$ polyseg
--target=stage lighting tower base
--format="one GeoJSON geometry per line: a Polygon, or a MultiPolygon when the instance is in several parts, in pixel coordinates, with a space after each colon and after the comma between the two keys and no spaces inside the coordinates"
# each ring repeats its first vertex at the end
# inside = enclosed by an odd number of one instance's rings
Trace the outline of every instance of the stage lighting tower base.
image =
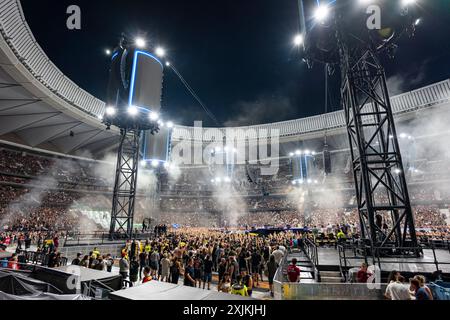
{"type": "Polygon", "coordinates": [[[342,105],[344,110],[350,148],[360,221],[361,235],[366,245],[370,245],[372,258],[393,254],[400,256],[418,256],[419,252],[413,214],[411,207],[403,164],[396,131],[384,70],[374,52],[369,49],[353,51],[351,55],[345,44],[340,42],[340,51],[342,78],[341,91],[342,105]],[[383,224],[377,223],[377,217],[383,217],[383,224]]]}
{"type": "Polygon", "coordinates": [[[110,229],[110,239],[131,238],[133,234],[133,222],[137,181],[137,177],[139,164],[139,147],[141,130],[129,129],[121,129],[120,143],[118,151],[113,194],[113,199],[110,229]]]}

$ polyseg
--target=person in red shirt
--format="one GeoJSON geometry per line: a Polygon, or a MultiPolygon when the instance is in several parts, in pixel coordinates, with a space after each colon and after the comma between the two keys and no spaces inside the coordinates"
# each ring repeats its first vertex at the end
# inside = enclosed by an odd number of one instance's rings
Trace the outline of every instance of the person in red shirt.
{"type": "Polygon", "coordinates": [[[367,271],[368,269],[368,267],[366,263],[362,263],[361,267],[357,274],[357,282],[360,283],[367,283],[368,278],[372,275],[372,274],[367,271]]]}
{"type": "Polygon", "coordinates": [[[152,276],[150,276],[150,271],[151,273],[150,267],[146,266],[144,269],[143,274],[144,272],[144,276],[142,282],[143,283],[150,282],[152,280],[152,276]]]}
{"type": "Polygon", "coordinates": [[[8,268],[10,269],[17,270],[19,269],[18,258],[16,254],[13,254],[8,263],[8,268]]]}
{"type": "Polygon", "coordinates": [[[300,268],[296,266],[297,262],[297,258],[293,258],[290,265],[288,266],[287,271],[287,275],[290,282],[298,282],[300,274],[300,268]]]}

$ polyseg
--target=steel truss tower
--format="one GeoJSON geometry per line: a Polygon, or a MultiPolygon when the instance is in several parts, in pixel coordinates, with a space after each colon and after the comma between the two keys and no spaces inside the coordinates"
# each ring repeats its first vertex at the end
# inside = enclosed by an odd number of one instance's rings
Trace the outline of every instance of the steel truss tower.
{"type": "Polygon", "coordinates": [[[113,193],[113,200],[111,217],[110,234],[110,238],[125,237],[131,238],[133,233],[133,219],[134,215],[138,168],[139,166],[139,151],[141,130],[127,129],[121,129],[121,135],[116,167],[115,182],[113,193]]]}
{"type": "Polygon", "coordinates": [[[404,170],[388,91],[384,69],[371,49],[350,50],[340,41],[339,46],[341,65],[342,80],[341,89],[341,101],[344,111],[350,147],[362,237],[371,248],[372,254],[379,253],[392,253],[392,248],[399,255],[417,254],[417,241],[414,221],[406,181],[406,174],[404,170]],[[379,223],[382,216],[383,224],[379,223]]]}

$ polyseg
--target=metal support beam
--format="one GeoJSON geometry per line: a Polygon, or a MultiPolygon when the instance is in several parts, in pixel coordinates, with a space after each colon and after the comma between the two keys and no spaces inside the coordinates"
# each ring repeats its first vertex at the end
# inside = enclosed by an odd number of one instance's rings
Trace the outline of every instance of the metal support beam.
{"type": "MultiPolygon", "coordinates": [[[[374,53],[369,49],[351,51],[340,41],[342,81],[341,94],[350,146],[360,221],[362,238],[371,245],[373,255],[377,252],[387,252],[393,248],[418,247],[416,232],[406,181],[406,177],[399,146],[384,70],[374,53]],[[383,220],[383,226],[379,222],[381,216],[383,220]]],[[[406,249],[402,254],[409,255],[406,249]]]]}
{"type": "Polygon", "coordinates": [[[121,129],[121,138],[118,151],[116,171],[114,188],[110,229],[110,238],[131,238],[133,233],[133,226],[138,169],[139,165],[139,145],[141,130],[133,130],[121,129]]]}

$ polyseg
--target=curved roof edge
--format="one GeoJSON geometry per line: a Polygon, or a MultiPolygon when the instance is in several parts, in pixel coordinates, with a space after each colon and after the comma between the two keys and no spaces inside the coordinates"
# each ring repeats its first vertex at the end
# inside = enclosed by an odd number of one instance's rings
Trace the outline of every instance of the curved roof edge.
{"type": "MultiPolygon", "coordinates": [[[[345,128],[345,122],[344,111],[340,110],[335,112],[304,118],[274,123],[250,126],[219,128],[198,128],[186,126],[175,126],[173,134],[174,140],[184,140],[201,141],[205,134],[208,135],[208,131],[219,130],[225,131],[230,130],[239,139],[251,139],[252,133],[258,133],[262,130],[272,131],[273,130],[279,130],[280,138],[297,137],[327,130],[333,131],[345,128]]],[[[405,93],[391,97],[391,103],[394,114],[397,118],[408,113],[438,106],[450,104],[450,78],[443,81],[405,93]]]]}

